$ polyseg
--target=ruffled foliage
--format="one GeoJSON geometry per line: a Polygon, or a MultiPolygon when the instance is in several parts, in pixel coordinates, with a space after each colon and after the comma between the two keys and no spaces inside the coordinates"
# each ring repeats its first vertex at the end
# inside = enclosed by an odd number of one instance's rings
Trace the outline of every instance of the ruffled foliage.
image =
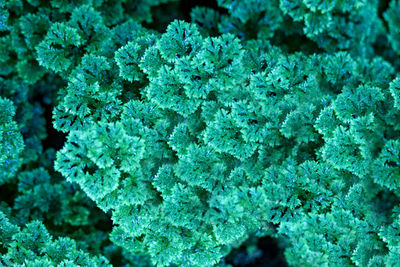
{"type": "MultiPolygon", "coordinates": [[[[282,250],[286,263],[291,266],[397,266],[400,253],[399,239],[400,191],[400,123],[399,32],[398,27],[399,1],[285,0],[217,0],[207,6],[195,6],[187,2],[175,0],[110,1],[106,0],[66,1],[0,0],[0,196],[0,259],[2,265],[35,266],[224,266],[231,264],[251,264],[264,256],[257,242],[265,238],[275,239],[282,250]]],[[[273,265],[272,259],[265,259],[263,263],[273,265]]]]}

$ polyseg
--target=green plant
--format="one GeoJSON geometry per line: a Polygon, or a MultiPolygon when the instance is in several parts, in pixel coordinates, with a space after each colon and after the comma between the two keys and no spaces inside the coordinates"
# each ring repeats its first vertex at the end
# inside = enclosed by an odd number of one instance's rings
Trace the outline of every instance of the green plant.
{"type": "Polygon", "coordinates": [[[260,258],[261,248],[257,249],[257,239],[269,237],[278,240],[286,261],[290,266],[396,266],[399,253],[398,236],[400,160],[399,92],[397,28],[398,0],[385,4],[375,0],[355,1],[278,0],[270,1],[216,1],[208,6],[189,8],[181,1],[33,1],[0,1],[0,166],[0,215],[0,253],[3,264],[48,265],[65,265],[166,266],[229,266],[229,260],[249,263],[260,258]],[[49,145],[56,129],[60,135],[56,145],[49,145]],[[68,253],[60,254],[61,247],[69,246],[68,253]]]}

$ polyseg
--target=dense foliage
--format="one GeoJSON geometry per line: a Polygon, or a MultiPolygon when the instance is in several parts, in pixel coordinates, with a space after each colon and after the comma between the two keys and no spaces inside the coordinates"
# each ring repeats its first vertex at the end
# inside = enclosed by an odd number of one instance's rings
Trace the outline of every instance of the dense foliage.
{"type": "Polygon", "coordinates": [[[0,0],[0,266],[240,266],[259,263],[264,266],[398,266],[400,254],[400,120],[400,42],[400,1],[357,0],[224,0],[208,1],[150,0],[51,0],[0,0]]]}

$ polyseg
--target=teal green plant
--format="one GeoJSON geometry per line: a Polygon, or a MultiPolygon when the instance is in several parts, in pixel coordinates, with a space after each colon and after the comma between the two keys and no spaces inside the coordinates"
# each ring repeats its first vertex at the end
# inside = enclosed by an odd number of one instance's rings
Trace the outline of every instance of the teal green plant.
{"type": "Polygon", "coordinates": [[[132,252],[150,254],[156,265],[176,264],[213,265],[252,233],[264,228],[264,223],[282,224],[304,216],[311,212],[323,211],[322,205],[332,203],[328,196],[346,194],[350,185],[341,184],[346,171],[350,177],[363,177],[368,174],[384,134],[379,126],[386,119],[374,117],[374,113],[390,112],[390,107],[383,104],[391,95],[384,95],[378,86],[390,81],[393,70],[389,68],[385,77],[375,72],[378,66],[386,67],[384,60],[376,60],[373,66],[344,52],[308,56],[298,53],[290,55],[267,43],[258,41],[241,42],[234,35],[226,34],[219,37],[202,37],[196,26],[180,21],[173,21],[162,35],[139,31],[135,36],[140,36],[116,51],[114,61],[103,58],[102,68],[95,67],[93,72],[98,78],[93,80],[83,76],[79,81],[72,77],[66,90],[73,93],[83,89],[95,95],[84,98],[65,98],[54,114],[55,126],[64,125],[60,130],[69,132],[67,143],[57,156],[56,167],[69,181],[78,183],[88,195],[105,211],[112,210],[115,225],[111,240],[132,252]],[[325,194],[321,184],[314,184],[313,171],[323,174],[331,169],[344,173],[325,177],[325,187],[331,181],[333,188],[327,188],[325,194]],[[74,103],[79,103],[82,111],[89,107],[91,99],[98,99],[88,112],[79,112],[74,103]],[[115,86],[125,80],[130,83],[131,87],[115,86]],[[79,117],[66,122],[70,112],[74,113],[79,117]],[[107,66],[117,63],[119,73],[107,66]],[[101,98],[102,93],[114,96],[101,98]],[[124,97],[126,91],[131,98],[124,97]]]}
{"type": "Polygon", "coordinates": [[[400,249],[398,243],[400,170],[400,136],[397,22],[398,1],[328,1],[306,0],[243,1],[218,0],[206,7],[176,0],[109,1],[105,0],[66,1],[0,0],[0,257],[2,265],[70,265],[99,266],[111,264],[115,266],[228,266],[232,262],[250,262],[260,257],[256,241],[267,237],[276,239],[289,266],[396,266],[400,249]]]}
{"type": "Polygon", "coordinates": [[[76,265],[83,266],[109,266],[108,261],[103,257],[93,257],[81,250],[77,249],[76,244],[71,238],[60,238],[54,239],[48,232],[44,225],[38,221],[33,221],[29,223],[22,229],[11,222],[4,213],[0,212],[1,236],[1,242],[0,244],[3,249],[7,249],[7,253],[0,257],[0,264],[8,266],[15,265],[38,266],[72,266],[76,265]]]}

